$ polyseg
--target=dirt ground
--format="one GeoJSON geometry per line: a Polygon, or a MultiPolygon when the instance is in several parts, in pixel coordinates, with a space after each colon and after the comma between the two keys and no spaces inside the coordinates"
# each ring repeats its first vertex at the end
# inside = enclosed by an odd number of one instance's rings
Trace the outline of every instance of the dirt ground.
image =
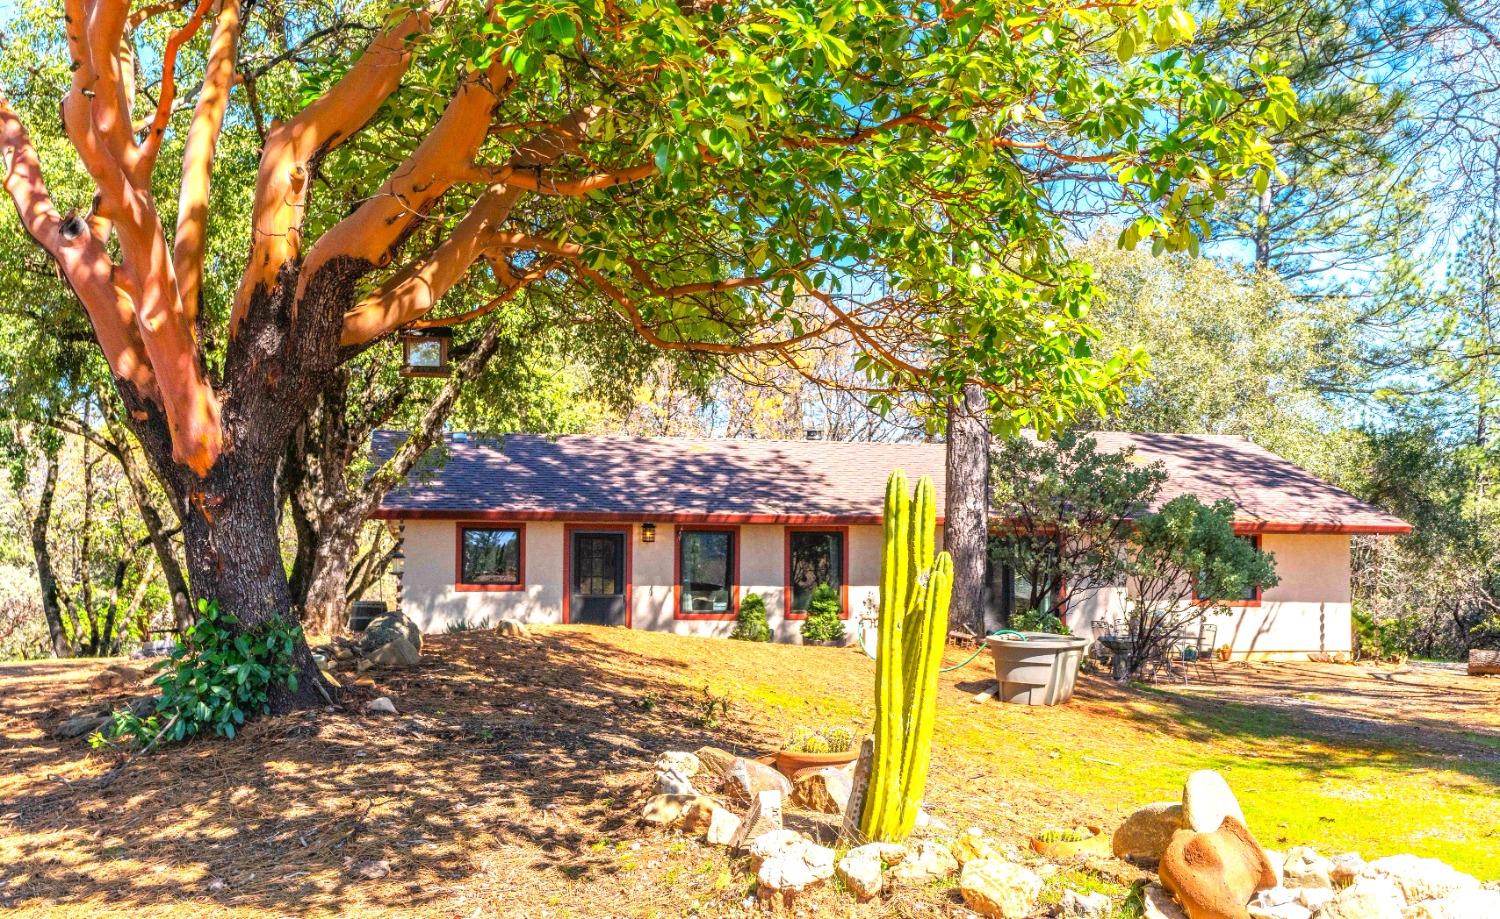
{"type": "MultiPolygon", "coordinates": [[[[197,741],[137,759],[102,791],[93,783],[122,758],[50,734],[67,715],[101,702],[86,687],[99,662],[0,664],[0,906],[25,915],[355,915],[571,917],[744,915],[751,882],[742,862],[697,841],[639,826],[634,819],[649,792],[650,764],[661,751],[711,744],[755,755],[773,749],[793,724],[843,723],[867,729],[873,666],[857,650],[764,645],[585,627],[554,627],[530,641],[507,642],[481,631],[429,637],[419,669],[381,674],[376,691],[353,692],[342,707],[255,722],[234,741],[197,741]],[[361,703],[375,693],[392,697],[400,715],[363,715],[361,703]]],[[[1352,843],[1379,838],[1350,790],[1369,784],[1368,768],[1396,783],[1442,780],[1441,797],[1412,804],[1431,810],[1434,827],[1414,827],[1446,856],[1496,848],[1500,811],[1482,812],[1500,781],[1500,679],[1478,680],[1435,668],[1363,668],[1305,664],[1221,668],[1222,681],[1132,691],[1086,675],[1073,704],[1048,711],[968,701],[992,676],[983,659],[943,678],[929,805],[955,831],[974,825],[1020,849],[1028,835],[1053,825],[1112,825],[1137,804],[1174,795],[1186,770],[1206,765],[1230,771],[1248,762],[1243,799],[1252,820],[1315,775],[1328,800],[1309,827],[1282,820],[1277,841],[1303,833],[1344,832],[1352,843]]],[[[804,908],[809,916],[963,915],[952,883],[860,907],[832,888],[804,908]]],[[[1097,866],[1055,874],[1052,882],[1117,890],[1133,876],[1126,868],[1097,866]]],[[[1463,868],[1483,874],[1484,855],[1463,868]]]]}

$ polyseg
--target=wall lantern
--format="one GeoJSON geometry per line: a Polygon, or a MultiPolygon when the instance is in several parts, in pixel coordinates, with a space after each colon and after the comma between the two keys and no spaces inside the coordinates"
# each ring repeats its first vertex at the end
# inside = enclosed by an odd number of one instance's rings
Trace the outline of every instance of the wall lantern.
{"type": "Polygon", "coordinates": [[[654,543],[656,538],[656,524],[649,522],[641,524],[641,535],[643,543],[654,543]]]}
{"type": "Polygon", "coordinates": [[[402,375],[408,377],[446,377],[450,375],[449,350],[452,338],[452,329],[440,328],[405,330],[401,336],[403,355],[402,375]]]}

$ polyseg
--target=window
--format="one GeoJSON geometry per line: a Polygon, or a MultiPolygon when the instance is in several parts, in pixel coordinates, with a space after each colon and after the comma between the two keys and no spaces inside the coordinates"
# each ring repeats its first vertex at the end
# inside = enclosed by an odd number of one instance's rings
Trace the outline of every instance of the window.
{"type": "Polygon", "coordinates": [[[842,530],[789,530],[787,538],[787,594],[788,610],[794,615],[805,613],[814,590],[821,584],[827,584],[840,593],[843,617],[848,619],[849,611],[845,587],[846,533],[842,530]]]}
{"type": "MultiPolygon", "coordinates": [[[[1231,606],[1254,606],[1259,605],[1261,598],[1261,590],[1259,586],[1248,586],[1240,596],[1221,600],[1202,597],[1195,582],[1193,593],[1194,600],[1203,603],[1218,603],[1231,606]]],[[[1235,538],[1248,542],[1258,550],[1261,546],[1261,537],[1257,535],[1243,534],[1235,538]]]]}
{"type": "Polygon", "coordinates": [[[681,618],[733,618],[737,611],[737,534],[734,530],[677,528],[677,615],[681,618]]]}
{"type": "Polygon", "coordinates": [[[523,579],[523,528],[519,526],[459,527],[458,589],[495,590],[520,589],[523,579]]]}

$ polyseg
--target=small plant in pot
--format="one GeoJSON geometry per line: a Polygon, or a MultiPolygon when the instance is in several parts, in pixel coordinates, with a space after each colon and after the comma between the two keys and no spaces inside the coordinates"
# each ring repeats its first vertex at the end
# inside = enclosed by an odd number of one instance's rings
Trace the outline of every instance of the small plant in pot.
{"type": "Polygon", "coordinates": [[[1225,644],[1218,647],[1215,651],[1215,657],[1220,662],[1229,662],[1232,651],[1231,645],[1225,644]]]}
{"type": "Polygon", "coordinates": [[[845,628],[841,617],[842,609],[838,592],[825,582],[815,589],[809,601],[806,616],[802,623],[801,632],[804,644],[825,645],[843,645],[845,638],[845,628]]]}
{"type": "Polygon", "coordinates": [[[1030,839],[1030,847],[1037,853],[1049,858],[1061,859],[1084,854],[1095,854],[1106,855],[1110,853],[1110,841],[1101,835],[1102,829],[1096,826],[1077,826],[1065,828],[1050,828],[1030,839]]]}
{"type": "Polygon", "coordinates": [[[855,760],[858,756],[855,732],[846,726],[837,726],[814,729],[804,726],[798,726],[793,729],[783,746],[775,755],[777,769],[790,778],[803,769],[845,765],[855,760]]]}

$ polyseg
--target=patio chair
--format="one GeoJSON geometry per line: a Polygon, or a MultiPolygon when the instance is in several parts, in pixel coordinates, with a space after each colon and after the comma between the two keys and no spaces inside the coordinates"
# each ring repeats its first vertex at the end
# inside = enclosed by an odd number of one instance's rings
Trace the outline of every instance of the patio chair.
{"type": "Polygon", "coordinates": [[[1205,623],[1200,624],[1199,632],[1191,651],[1193,659],[1189,662],[1195,670],[1206,667],[1213,681],[1217,683],[1219,680],[1214,662],[1217,640],[1217,625],[1205,623]]]}

